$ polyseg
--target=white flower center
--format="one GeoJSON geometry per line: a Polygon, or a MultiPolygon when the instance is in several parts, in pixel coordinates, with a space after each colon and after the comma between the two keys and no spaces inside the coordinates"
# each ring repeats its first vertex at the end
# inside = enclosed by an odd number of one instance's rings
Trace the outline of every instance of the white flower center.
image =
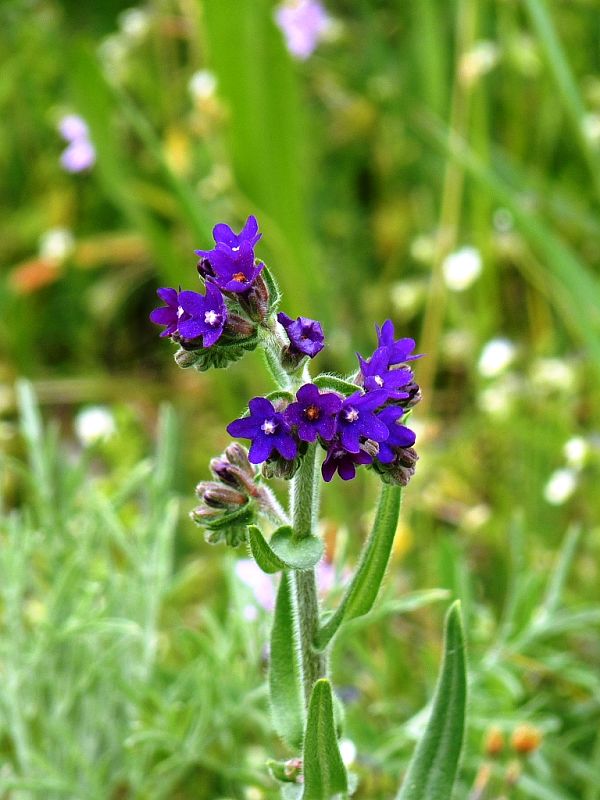
{"type": "Polygon", "coordinates": [[[352,408],[349,408],[345,413],[345,419],[349,422],[355,422],[359,417],[359,413],[356,409],[352,408]]]}
{"type": "Polygon", "coordinates": [[[179,304],[177,311],[177,317],[180,318],[182,317],[184,313],[185,313],[183,308],[179,304]]]}
{"type": "Polygon", "coordinates": [[[384,384],[384,382],[381,376],[379,375],[375,375],[374,378],[375,383],[379,386],[382,387],[384,384]]]}
{"type": "Polygon", "coordinates": [[[213,310],[210,310],[205,312],[204,316],[204,320],[206,324],[213,326],[217,324],[219,320],[220,315],[213,310]]]}
{"type": "Polygon", "coordinates": [[[261,428],[266,435],[270,435],[274,433],[276,428],[276,423],[271,420],[265,420],[261,427],[261,428]]]}
{"type": "Polygon", "coordinates": [[[240,246],[235,247],[231,248],[232,250],[232,252],[239,252],[240,248],[240,246]]]}

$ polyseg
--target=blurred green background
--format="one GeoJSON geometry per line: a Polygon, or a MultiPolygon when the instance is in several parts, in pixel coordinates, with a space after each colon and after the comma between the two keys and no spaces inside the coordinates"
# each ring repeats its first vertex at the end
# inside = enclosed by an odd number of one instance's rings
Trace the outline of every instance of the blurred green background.
{"type": "MultiPolygon", "coordinates": [[[[268,617],[235,571],[244,554],[207,545],[188,518],[195,482],[208,476],[207,461],[228,443],[225,427],[251,396],[268,390],[267,374],[255,353],[224,374],[180,371],[148,318],[158,285],[196,287],[194,249],[210,246],[212,224],[224,220],[238,230],[248,213],[257,214],[264,234],[258,250],[285,290],[284,310],[322,319],[328,344],[314,368],[347,373],[375,344],[374,324],[389,318],[428,355],[416,368],[425,398],[413,416],[422,460],[406,498],[393,566],[376,616],[337,640],[332,675],[348,705],[344,737],[357,747],[358,799],[392,798],[418,735],[439,662],[442,612],[454,595],[463,599],[469,639],[471,691],[467,746],[455,798],[600,799],[599,379],[600,361],[600,4],[595,0],[353,0],[326,0],[330,30],[308,61],[295,61],[287,51],[270,0],[157,0],[131,8],[120,0],[92,4],[63,0],[5,0],[0,5],[0,492],[0,798],[261,800],[278,796],[263,763],[287,754],[271,732],[263,677],[268,617]],[[98,159],[91,169],[74,175],[61,168],[60,119],[70,112],[85,118],[98,159]],[[510,737],[523,722],[537,727],[542,744],[528,756],[517,753],[510,737]],[[492,757],[484,744],[493,725],[503,733],[503,751],[492,757]],[[411,596],[413,609],[398,614],[397,596],[431,588],[446,592],[411,596]]],[[[375,499],[376,481],[367,473],[350,486],[333,484],[323,493],[324,536],[340,575],[356,561],[375,499]]]]}

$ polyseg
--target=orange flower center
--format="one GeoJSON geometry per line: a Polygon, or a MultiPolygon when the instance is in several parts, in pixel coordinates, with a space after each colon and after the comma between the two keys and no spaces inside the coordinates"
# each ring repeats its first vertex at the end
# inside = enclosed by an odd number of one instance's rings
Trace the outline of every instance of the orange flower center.
{"type": "Polygon", "coordinates": [[[238,272],[233,275],[232,278],[235,281],[241,283],[245,282],[246,278],[245,274],[242,272],[238,272]]]}
{"type": "Polygon", "coordinates": [[[314,405],[311,405],[306,409],[305,414],[309,421],[313,421],[318,419],[320,415],[320,411],[318,407],[314,405]]]}

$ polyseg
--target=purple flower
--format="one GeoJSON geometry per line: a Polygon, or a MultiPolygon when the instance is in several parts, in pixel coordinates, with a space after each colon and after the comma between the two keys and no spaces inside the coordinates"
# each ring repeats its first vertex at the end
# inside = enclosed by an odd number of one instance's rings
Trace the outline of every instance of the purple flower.
{"type": "Polygon", "coordinates": [[[354,478],[356,473],[356,465],[371,464],[373,460],[369,454],[361,449],[355,453],[348,452],[339,440],[334,440],[329,446],[326,457],[322,465],[322,473],[323,479],[327,482],[331,481],[336,471],[337,471],[342,479],[346,481],[354,478]]]}
{"type": "Polygon", "coordinates": [[[89,130],[87,124],[79,115],[73,114],[67,114],[60,119],[58,126],[58,130],[61,136],[68,142],[89,138],[89,130]]]}
{"type": "Polygon", "coordinates": [[[386,347],[389,351],[389,365],[394,365],[410,361],[421,358],[423,355],[411,355],[415,345],[415,341],[411,338],[404,338],[395,340],[394,326],[391,320],[386,320],[381,327],[376,326],[379,347],[386,347]]]}
{"type": "Polygon", "coordinates": [[[399,389],[411,383],[414,373],[408,368],[390,370],[390,349],[385,346],[378,348],[367,361],[357,354],[366,392],[384,388],[388,391],[388,397],[394,399],[405,399],[409,397],[409,393],[399,389]]]}
{"type": "Polygon", "coordinates": [[[253,440],[248,456],[250,462],[256,464],[263,462],[270,458],[275,449],[285,460],[293,460],[297,453],[297,443],[292,434],[291,430],[282,413],[276,412],[271,402],[264,397],[256,397],[249,401],[250,416],[237,419],[228,425],[227,430],[231,436],[253,440]]]}
{"type": "Polygon", "coordinates": [[[202,336],[203,346],[207,348],[213,346],[220,337],[227,319],[227,309],[222,294],[214,284],[207,282],[206,287],[206,296],[192,291],[183,291],[179,293],[179,305],[184,313],[179,319],[178,331],[181,337],[185,339],[196,339],[202,336]]]}
{"type": "Polygon", "coordinates": [[[379,420],[388,427],[389,435],[387,439],[379,444],[378,460],[382,463],[392,463],[396,458],[398,449],[412,447],[416,440],[416,436],[414,432],[405,426],[398,423],[398,420],[404,415],[404,409],[392,406],[388,406],[381,411],[378,415],[379,420]]]}
{"type": "Polygon", "coordinates": [[[323,36],[330,24],[330,19],[322,5],[318,0],[289,0],[276,8],[275,19],[278,26],[282,31],[285,37],[288,50],[295,57],[302,60],[307,59],[315,49],[319,41],[323,36]]]}
{"type": "Polygon", "coordinates": [[[287,334],[290,344],[291,349],[303,354],[307,355],[312,358],[320,352],[324,347],[324,336],[321,324],[317,321],[304,317],[298,317],[295,321],[283,312],[279,312],[277,316],[278,321],[284,328],[287,334]]]}
{"type": "Polygon", "coordinates": [[[213,230],[213,235],[216,245],[212,250],[196,250],[195,252],[201,259],[199,266],[200,272],[213,278],[216,284],[224,291],[242,293],[248,290],[264,266],[261,262],[255,262],[254,248],[262,235],[258,231],[258,222],[254,216],[249,216],[244,226],[239,234],[235,234],[231,228],[224,223],[217,224],[213,230]],[[210,268],[205,267],[207,261],[210,268]]]}
{"type": "Polygon", "coordinates": [[[381,389],[365,394],[357,392],[344,400],[337,417],[337,433],[343,447],[351,453],[360,453],[360,437],[371,439],[377,442],[381,442],[388,438],[389,434],[387,426],[373,413],[375,409],[384,404],[388,398],[388,394],[386,390],[381,389]]]}
{"type": "Polygon", "coordinates": [[[298,436],[302,441],[314,442],[319,434],[326,442],[334,437],[336,422],[336,416],[342,406],[342,400],[338,395],[332,392],[320,393],[318,387],[310,383],[302,386],[296,394],[297,402],[293,402],[286,408],[284,415],[287,422],[297,427],[298,436]]]}
{"type": "Polygon", "coordinates": [[[61,164],[66,171],[73,173],[81,172],[93,166],[96,159],[96,152],[92,143],[86,138],[82,138],[73,140],[62,153],[60,159],[61,164]]]}
{"type": "Polygon", "coordinates": [[[179,292],[172,288],[165,287],[157,289],[157,295],[166,305],[153,310],[150,315],[150,320],[155,324],[167,326],[165,330],[160,333],[160,337],[165,337],[170,336],[177,332],[180,319],[188,318],[179,302],[179,292]]]}

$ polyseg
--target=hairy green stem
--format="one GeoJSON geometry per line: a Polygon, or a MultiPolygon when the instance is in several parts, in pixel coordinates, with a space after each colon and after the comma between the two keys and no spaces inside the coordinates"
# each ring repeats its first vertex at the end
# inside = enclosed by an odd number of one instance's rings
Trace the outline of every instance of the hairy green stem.
{"type": "MultiPolygon", "coordinates": [[[[313,645],[319,628],[319,606],[317,593],[315,572],[314,568],[306,571],[292,571],[292,577],[296,598],[305,700],[308,706],[313,685],[318,679],[326,676],[327,668],[327,653],[316,651],[313,645]]],[[[305,538],[314,534],[318,516],[319,492],[317,448],[316,444],[311,444],[293,481],[291,496],[291,517],[295,538],[305,538]]]]}

